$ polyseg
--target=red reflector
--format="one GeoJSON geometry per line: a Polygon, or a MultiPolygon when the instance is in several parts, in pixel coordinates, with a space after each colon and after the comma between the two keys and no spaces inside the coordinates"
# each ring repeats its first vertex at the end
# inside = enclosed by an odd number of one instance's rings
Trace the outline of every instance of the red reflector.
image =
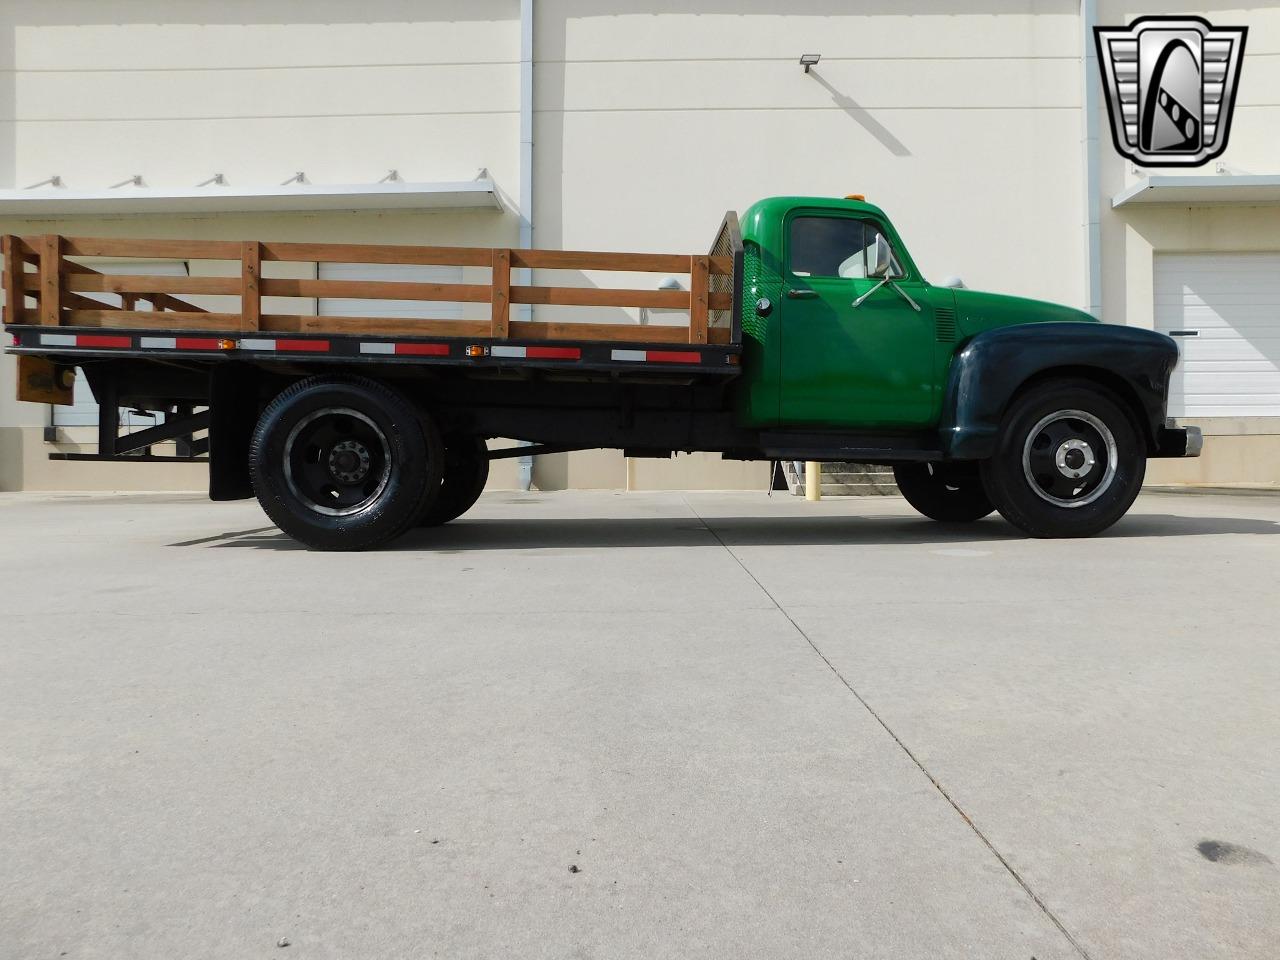
{"type": "Polygon", "coordinates": [[[529,346],[526,350],[526,359],[568,359],[575,360],[580,358],[581,352],[579,348],[565,347],[549,347],[529,346]]]}
{"type": "Polygon", "coordinates": [[[309,352],[328,352],[330,348],[329,340],[300,340],[276,339],[276,351],[309,352]]]}
{"type": "Polygon", "coordinates": [[[128,348],[132,346],[132,337],[124,336],[98,335],[78,335],[76,339],[76,345],[82,347],[117,348],[128,348]]]}
{"type": "Polygon", "coordinates": [[[652,362],[679,363],[701,363],[701,354],[697,352],[659,351],[649,350],[647,354],[647,361],[652,362]]]}
{"type": "Polygon", "coordinates": [[[200,338],[184,338],[180,337],[175,339],[175,349],[182,350],[215,350],[219,349],[220,340],[216,339],[200,338]]]}
{"type": "Polygon", "coordinates": [[[425,343],[396,343],[395,348],[395,355],[404,355],[448,356],[449,351],[449,344],[425,343]]]}

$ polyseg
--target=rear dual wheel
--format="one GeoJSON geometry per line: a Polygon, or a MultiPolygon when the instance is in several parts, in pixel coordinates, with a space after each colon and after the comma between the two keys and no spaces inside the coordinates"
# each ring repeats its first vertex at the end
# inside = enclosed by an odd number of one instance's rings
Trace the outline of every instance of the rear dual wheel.
{"type": "Polygon", "coordinates": [[[476,503],[486,484],[489,473],[489,461],[487,445],[483,438],[460,435],[446,438],[445,466],[440,490],[428,505],[418,525],[426,527],[442,525],[462,515],[476,503]]]}
{"type": "Polygon", "coordinates": [[[310,378],[288,387],[267,406],[254,431],[250,454],[250,470],[256,497],[272,521],[291,537],[320,550],[355,551],[380,546],[417,525],[440,495],[445,467],[445,448],[434,422],[396,391],[371,379],[351,378],[310,378]]]}

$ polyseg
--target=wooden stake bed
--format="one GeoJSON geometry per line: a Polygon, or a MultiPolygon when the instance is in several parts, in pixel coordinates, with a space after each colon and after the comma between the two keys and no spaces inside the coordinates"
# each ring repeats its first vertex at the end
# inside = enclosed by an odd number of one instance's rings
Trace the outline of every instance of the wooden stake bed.
{"type": "Polygon", "coordinates": [[[742,247],[736,214],[725,218],[710,254],[688,255],[315,243],[109,239],[55,236],[3,237],[5,321],[16,338],[13,352],[30,355],[160,355],[272,360],[578,366],[583,369],[659,368],[721,374],[738,373],[742,247]],[[434,301],[488,304],[487,319],[458,320],[263,312],[263,297],[434,301]],[[271,262],[443,265],[488,269],[489,283],[444,283],[293,279],[265,276],[271,262]],[[511,284],[512,269],[618,271],[688,275],[689,290],[619,289],[511,284]],[[514,320],[512,304],[687,310],[688,322],[680,325],[514,320]],[[235,261],[239,276],[106,275],[78,261],[97,258],[235,261]],[[235,312],[208,310],[187,298],[203,296],[236,297],[235,312]],[[96,294],[118,295],[118,307],[93,298],[96,294]]]}

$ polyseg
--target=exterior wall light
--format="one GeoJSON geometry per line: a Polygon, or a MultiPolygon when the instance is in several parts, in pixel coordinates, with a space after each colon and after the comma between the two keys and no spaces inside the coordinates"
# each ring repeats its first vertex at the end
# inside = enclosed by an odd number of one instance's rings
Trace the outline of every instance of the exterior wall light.
{"type": "Polygon", "coordinates": [[[810,72],[811,67],[818,64],[821,58],[821,54],[802,54],[799,61],[800,65],[802,65],[806,74],[810,72]]]}

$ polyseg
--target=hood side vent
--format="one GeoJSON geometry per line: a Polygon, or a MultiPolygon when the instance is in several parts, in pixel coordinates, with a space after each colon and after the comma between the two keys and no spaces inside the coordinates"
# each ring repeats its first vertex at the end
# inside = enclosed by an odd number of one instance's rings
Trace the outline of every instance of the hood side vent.
{"type": "Polygon", "coordinates": [[[955,342],[957,334],[956,316],[954,309],[941,307],[935,309],[936,331],[936,341],[942,343],[950,343],[955,342]]]}

